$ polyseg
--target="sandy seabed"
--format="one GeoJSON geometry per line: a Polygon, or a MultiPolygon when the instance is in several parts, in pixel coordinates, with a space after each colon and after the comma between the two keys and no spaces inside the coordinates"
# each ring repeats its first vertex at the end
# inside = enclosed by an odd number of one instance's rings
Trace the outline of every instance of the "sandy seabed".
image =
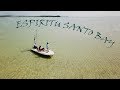
{"type": "Polygon", "coordinates": [[[101,41],[99,40],[95,40],[91,34],[91,36],[85,35],[82,33],[75,31],[53,27],[44,27],[36,28],[33,30],[34,28],[23,28],[19,29],[15,28],[16,22],[16,20],[22,19],[20,18],[7,18],[3,17],[5,18],[0,18],[0,79],[119,79],[120,77],[120,46],[119,48],[120,40],[120,33],[119,29],[120,25],[120,17],[114,18],[78,18],[72,18],[68,19],[64,18],[57,18],[58,21],[68,21],[74,23],[85,25],[90,28],[96,32],[98,31],[105,35],[109,36],[111,38],[116,41],[114,45],[110,48],[106,48],[105,44],[101,41]],[[54,57],[48,58],[42,57],[35,54],[30,51],[31,48],[33,44],[34,31],[38,28],[38,44],[43,44],[41,45],[45,46],[46,41],[51,42],[50,47],[55,53],[54,57]]]}

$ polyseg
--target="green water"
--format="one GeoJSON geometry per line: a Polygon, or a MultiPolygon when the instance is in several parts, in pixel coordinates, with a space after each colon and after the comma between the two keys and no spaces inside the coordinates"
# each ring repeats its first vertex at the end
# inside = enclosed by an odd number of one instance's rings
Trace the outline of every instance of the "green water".
{"type": "Polygon", "coordinates": [[[11,79],[44,79],[59,78],[57,79],[71,78],[75,79],[86,78],[120,78],[120,50],[119,46],[120,42],[119,38],[120,32],[119,27],[120,29],[120,17],[118,18],[104,18],[106,17],[98,18],[88,18],[82,17],[84,18],[57,17],[50,17],[52,18],[47,17],[41,18],[43,17],[31,17],[33,18],[27,17],[0,17],[0,78],[11,79]],[[110,48],[106,48],[106,44],[105,44],[101,41],[94,38],[93,39],[94,35],[95,34],[91,35],[84,34],[79,31],[75,31],[75,30],[57,27],[51,26],[47,26],[37,27],[33,26],[28,28],[26,27],[20,28],[16,28],[16,21],[19,20],[24,20],[28,19],[50,19],[60,21],[61,23],[70,22],[71,24],[75,24],[74,23],[78,25],[85,26],[91,29],[95,32],[100,32],[106,36],[108,36],[117,42],[110,48]],[[45,47],[47,41],[50,42],[49,47],[49,48],[55,52],[54,56],[50,58],[45,58],[37,55],[28,50],[32,49],[35,32],[37,29],[37,41],[38,45],[41,45],[45,47]]]}

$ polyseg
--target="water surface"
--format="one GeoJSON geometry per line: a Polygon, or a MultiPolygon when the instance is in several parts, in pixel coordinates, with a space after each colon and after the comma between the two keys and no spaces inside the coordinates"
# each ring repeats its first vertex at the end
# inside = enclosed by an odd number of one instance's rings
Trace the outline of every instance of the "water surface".
{"type": "Polygon", "coordinates": [[[98,18],[92,17],[87,18],[85,17],[74,18],[66,17],[43,17],[45,18],[39,17],[0,17],[0,78],[15,79],[49,79],[54,78],[63,79],[70,78],[74,79],[89,78],[120,78],[120,46],[119,48],[120,42],[120,29],[119,31],[120,25],[120,17],[96,17],[98,18]],[[91,29],[95,32],[101,32],[103,36],[107,36],[112,39],[115,40],[115,44],[110,48],[107,48],[105,43],[103,43],[103,41],[98,40],[94,38],[94,34],[92,35],[88,35],[75,30],[57,27],[51,26],[44,26],[38,27],[34,26],[28,27],[16,28],[16,21],[21,20],[26,20],[33,19],[47,19],[56,20],[62,23],[69,22],[72,24],[74,24],[87,27],[91,29]],[[44,48],[47,41],[50,42],[49,47],[49,48],[55,52],[54,56],[51,58],[47,58],[39,56],[35,54],[30,51],[33,45],[35,32],[37,29],[37,41],[38,45],[42,45],[44,48]]]}

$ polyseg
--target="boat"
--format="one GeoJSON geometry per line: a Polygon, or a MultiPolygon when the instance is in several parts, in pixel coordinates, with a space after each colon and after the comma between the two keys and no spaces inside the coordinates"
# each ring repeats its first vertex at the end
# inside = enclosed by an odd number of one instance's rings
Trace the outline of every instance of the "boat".
{"type": "Polygon", "coordinates": [[[51,50],[49,50],[48,45],[49,43],[47,41],[46,46],[46,48],[39,49],[41,48],[39,47],[38,49],[38,46],[36,44],[37,32],[36,34],[36,38],[34,35],[34,45],[32,49],[30,50],[38,54],[46,56],[53,56],[54,54],[55,53],[51,50]]]}
{"type": "Polygon", "coordinates": [[[33,49],[35,48],[31,49],[31,51],[32,51],[39,54],[47,56],[53,56],[54,54],[54,53],[52,50],[48,50],[40,51],[37,49],[33,49]]]}

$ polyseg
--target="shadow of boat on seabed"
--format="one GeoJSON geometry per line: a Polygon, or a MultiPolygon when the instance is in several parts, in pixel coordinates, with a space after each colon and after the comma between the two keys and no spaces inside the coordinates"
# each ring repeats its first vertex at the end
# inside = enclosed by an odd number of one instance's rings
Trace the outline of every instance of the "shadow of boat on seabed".
{"type": "Polygon", "coordinates": [[[32,53],[38,56],[44,58],[49,59],[53,56],[48,56],[37,53],[31,50],[30,50],[32,53]]]}

